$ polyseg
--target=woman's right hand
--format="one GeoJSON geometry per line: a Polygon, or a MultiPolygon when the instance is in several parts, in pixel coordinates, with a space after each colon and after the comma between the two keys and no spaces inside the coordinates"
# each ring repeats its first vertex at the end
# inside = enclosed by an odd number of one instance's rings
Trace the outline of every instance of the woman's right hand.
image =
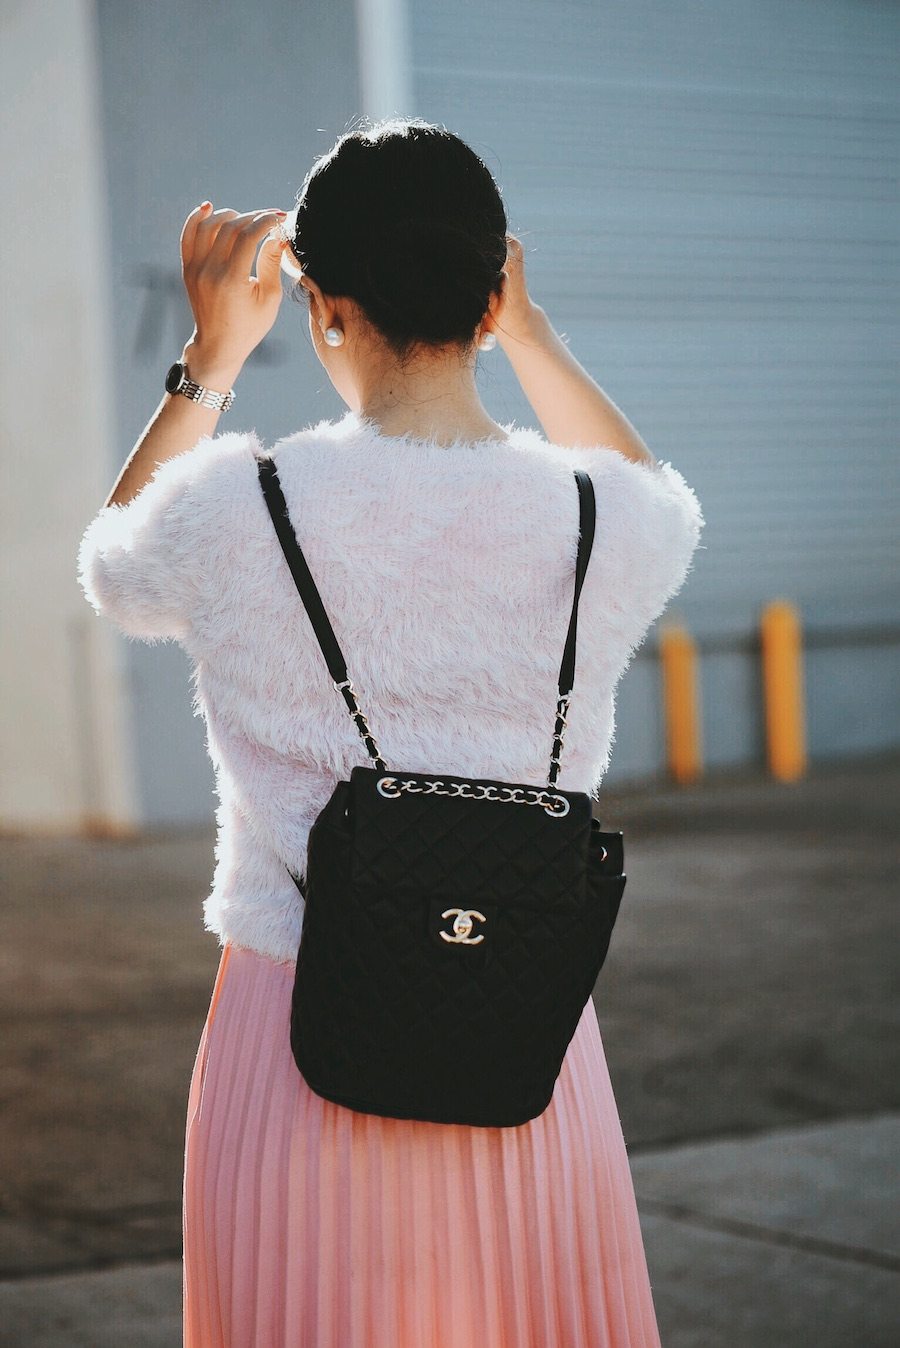
{"type": "Polygon", "coordinates": [[[489,302],[489,316],[483,324],[485,330],[494,332],[501,346],[508,341],[520,341],[529,337],[538,321],[544,316],[544,310],[529,297],[524,272],[524,250],[521,242],[515,235],[507,234],[507,258],[503,270],[504,279],[500,296],[492,295],[489,302]]]}

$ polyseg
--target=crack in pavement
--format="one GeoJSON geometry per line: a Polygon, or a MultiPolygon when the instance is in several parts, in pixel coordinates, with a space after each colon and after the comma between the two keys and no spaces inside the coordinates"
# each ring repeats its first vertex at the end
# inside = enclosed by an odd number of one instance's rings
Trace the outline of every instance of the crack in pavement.
{"type": "Polygon", "coordinates": [[[889,1253],[841,1243],[817,1237],[793,1233],[760,1225],[740,1219],[714,1216],[684,1205],[638,1196],[637,1203],[640,1211],[692,1226],[773,1245],[780,1245],[847,1262],[855,1262],[892,1271],[900,1271],[900,1257],[889,1253]]]}

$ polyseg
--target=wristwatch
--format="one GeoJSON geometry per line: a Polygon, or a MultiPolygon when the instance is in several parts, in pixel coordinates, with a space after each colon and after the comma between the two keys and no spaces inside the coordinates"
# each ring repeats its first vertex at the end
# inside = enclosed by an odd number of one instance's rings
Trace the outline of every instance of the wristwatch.
{"type": "Polygon", "coordinates": [[[205,387],[190,379],[187,363],[179,360],[173,363],[166,376],[165,387],[170,394],[182,394],[197,403],[214,410],[227,411],[236,399],[233,388],[226,393],[218,392],[205,387]]]}

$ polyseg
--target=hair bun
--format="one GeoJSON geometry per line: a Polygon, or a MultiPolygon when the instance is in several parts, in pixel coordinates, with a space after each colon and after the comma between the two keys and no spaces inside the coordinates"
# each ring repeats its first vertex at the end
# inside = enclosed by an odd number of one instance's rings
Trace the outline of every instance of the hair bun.
{"type": "Polygon", "coordinates": [[[485,311],[490,293],[500,276],[494,258],[485,252],[483,240],[479,241],[466,226],[456,221],[424,217],[367,222],[367,244],[359,255],[371,295],[366,307],[377,326],[386,327],[396,320],[424,341],[441,342],[471,338],[485,311]]]}
{"type": "Polygon", "coordinates": [[[296,248],[305,272],[329,294],[351,296],[401,357],[416,343],[471,342],[494,292],[499,291],[507,250],[507,219],[499,189],[485,165],[467,144],[445,128],[416,119],[389,119],[368,131],[349,132],[311,169],[298,202],[296,248]]]}

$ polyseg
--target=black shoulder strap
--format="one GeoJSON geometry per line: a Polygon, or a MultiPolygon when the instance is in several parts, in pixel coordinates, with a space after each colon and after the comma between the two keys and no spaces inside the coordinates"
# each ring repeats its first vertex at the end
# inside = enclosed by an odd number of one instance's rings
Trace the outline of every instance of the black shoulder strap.
{"type": "Polygon", "coordinates": [[[574,599],[559,680],[560,697],[570,694],[574,686],[578,610],[580,597],[593,547],[596,521],[596,501],[592,479],[585,470],[575,470],[579,496],[580,516],[574,599]]]}
{"type": "MultiPolygon", "coordinates": [[[[306,609],[333,680],[347,701],[370,755],[380,763],[378,752],[361,712],[356,707],[344,657],[293,528],[274,462],[270,456],[257,455],[259,480],[276,533],[297,588],[306,609]]],[[[559,678],[560,701],[557,707],[557,726],[551,770],[551,785],[557,775],[566,706],[574,685],[579,600],[594,542],[596,515],[596,501],[592,480],[585,470],[574,470],[579,494],[580,515],[574,598],[559,678]]]]}
{"type": "Polygon", "coordinates": [[[347,680],[347,667],[331,624],[292,525],[274,461],[269,457],[257,455],[259,478],[267,505],[280,543],[294,580],[309,616],[333,680],[338,683],[347,680]]]}
{"type": "Polygon", "coordinates": [[[358,707],[352,683],[348,676],[345,661],[319,593],[296,537],[272,457],[257,454],[259,480],[280,543],[294,580],[310,619],[336,688],[344,699],[369,754],[381,771],[387,770],[364,714],[358,707]]]}
{"type": "Polygon", "coordinates": [[[593,546],[596,521],[596,503],[592,479],[585,470],[575,470],[579,496],[580,515],[574,599],[559,677],[559,693],[547,785],[552,788],[557,784],[561,763],[561,756],[570,698],[574,685],[578,610],[580,597],[593,546]]]}

